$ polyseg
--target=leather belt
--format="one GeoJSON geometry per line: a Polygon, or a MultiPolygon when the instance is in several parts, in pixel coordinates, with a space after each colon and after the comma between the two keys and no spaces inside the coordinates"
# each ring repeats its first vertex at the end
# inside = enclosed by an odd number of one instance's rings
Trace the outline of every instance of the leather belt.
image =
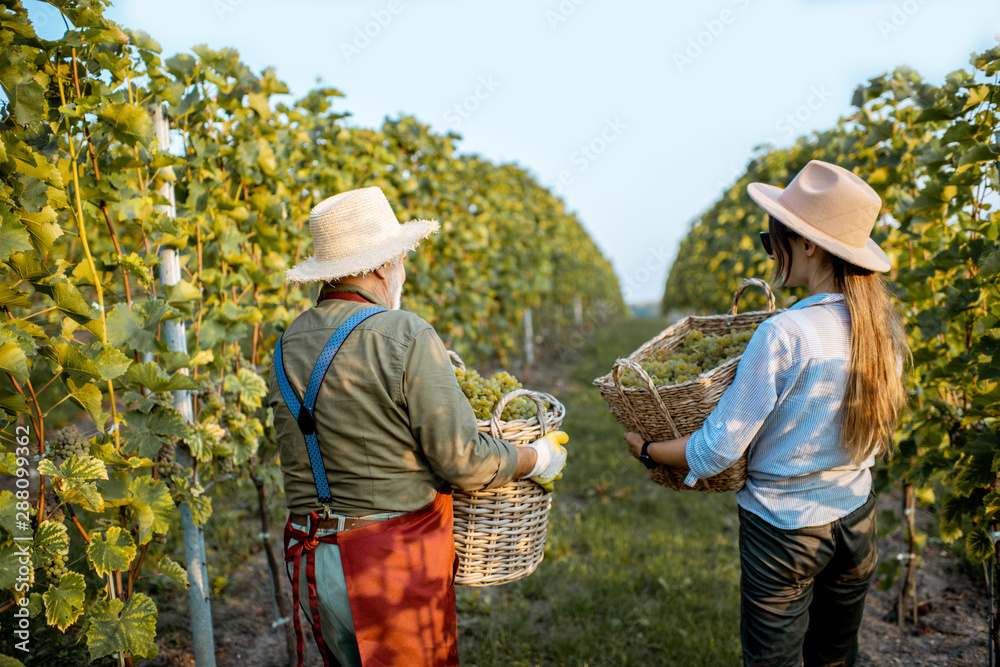
{"type": "MultiPolygon", "coordinates": [[[[336,529],[339,531],[347,530],[379,522],[383,519],[371,519],[364,517],[338,517],[334,518],[321,519],[317,524],[317,529],[336,529]]],[[[309,516],[290,513],[290,522],[303,526],[309,527],[309,516]]]]}

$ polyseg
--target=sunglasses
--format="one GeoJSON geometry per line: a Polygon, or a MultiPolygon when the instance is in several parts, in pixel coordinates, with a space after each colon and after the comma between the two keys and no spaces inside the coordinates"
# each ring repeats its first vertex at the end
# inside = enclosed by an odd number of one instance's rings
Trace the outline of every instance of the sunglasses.
{"type": "Polygon", "coordinates": [[[773,256],[773,251],[769,232],[759,232],[761,244],[765,251],[768,256],[773,256]]]}

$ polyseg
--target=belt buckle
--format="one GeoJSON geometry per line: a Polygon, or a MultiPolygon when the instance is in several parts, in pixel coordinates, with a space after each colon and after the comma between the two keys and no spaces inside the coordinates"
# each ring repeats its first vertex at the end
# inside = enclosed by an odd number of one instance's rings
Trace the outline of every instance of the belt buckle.
{"type": "Polygon", "coordinates": [[[334,519],[337,523],[337,527],[335,530],[338,532],[345,530],[345,524],[346,520],[344,516],[335,514],[331,509],[329,505],[323,505],[323,512],[321,516],[321,520],[329,520],[334,519]]]}
{"type": "Polygon", "coordinates": [[[333,518],[332,514],[334,514],[331,510],[330,506],[324,503],[322,513],[320,516],[321,520],[327,520],[333,518]]]}

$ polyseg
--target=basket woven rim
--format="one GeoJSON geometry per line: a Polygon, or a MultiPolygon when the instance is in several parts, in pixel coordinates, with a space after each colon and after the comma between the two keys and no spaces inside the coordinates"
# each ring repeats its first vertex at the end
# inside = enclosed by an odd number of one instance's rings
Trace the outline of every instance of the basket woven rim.
{"type": "MultiPolygon", "coordinates": [[[[788,309],[774,309],[776,310],[750,311],[733,315],[717,315],[701,316],[695,315],[687,316],[671,325],[652,338],[641,345],[625,358],[629,360],[639,362],[648,357],[650,351],[656,343],[660,342],[673,335],[682,325],[703,322],[717,322],[724,319],[729,324],[737,322],[741,319],[753,319],[761,315],[767,315],[767,319],[783,312],[788,309]]],[[[733,364],[737,364],[743,355],[741,354],[720,365],[706,371],[693,378],[682,383],[667,385],[657,385],[658,390],[696,384],[712,379],[713,374],[733,364]]],[[[614,389],[613,369],[604,375],[594,379],[591,383],[595,386],[614,389]]],[[[626,391],[642,388],[636,387],[622,387],[626,391]]]]}
{"type": "MultiPolygon", "coordinates": [[[[564,418],[566,413],[565,408],[558,400],[548,400],[551,395],[546,394],[546,401],[550,403],[552,407],[546,413],[547,416],[545,425],[548,429],[552,423],[559,425],[564,418]]],[[[528,419],[512,420],[498,420],[498,423],[506,427],[527,429],[536,425],[542,426],[537,414],[528,419]]],[[[491,424],[491,420],[477,420],[477,425],[480,431],[488,433],[491,424]]]]}

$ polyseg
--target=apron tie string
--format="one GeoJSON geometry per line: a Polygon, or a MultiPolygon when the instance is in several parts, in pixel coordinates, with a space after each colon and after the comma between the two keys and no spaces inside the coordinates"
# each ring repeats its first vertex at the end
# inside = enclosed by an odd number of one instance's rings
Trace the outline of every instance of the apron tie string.
{"type": "Polygon", "coordinates": [[[292,562],[293,623],[296,635],[297,667],[303,667],[304,659],[304,640],[299,616],[300,606],[300,595],[299,591],[302,554],[306,555],[306,582],[309,599],[310,622],[313,629],[314,637],[324,662],[324,667],[340,667],[340,664],[328,649],[323,637],[318,602],[315,568],[315,549],[321,543],[337,543],[337,534],[333,533],[320,537],[315,536],[319,521],[319,514],[313,510],[310,514],[308,533],[292,528],[290,518],[286,526],[286,545],[285,562],[292,562]],[[288,547],[290,539],[295,539],[298,543],[288,547]]]}

